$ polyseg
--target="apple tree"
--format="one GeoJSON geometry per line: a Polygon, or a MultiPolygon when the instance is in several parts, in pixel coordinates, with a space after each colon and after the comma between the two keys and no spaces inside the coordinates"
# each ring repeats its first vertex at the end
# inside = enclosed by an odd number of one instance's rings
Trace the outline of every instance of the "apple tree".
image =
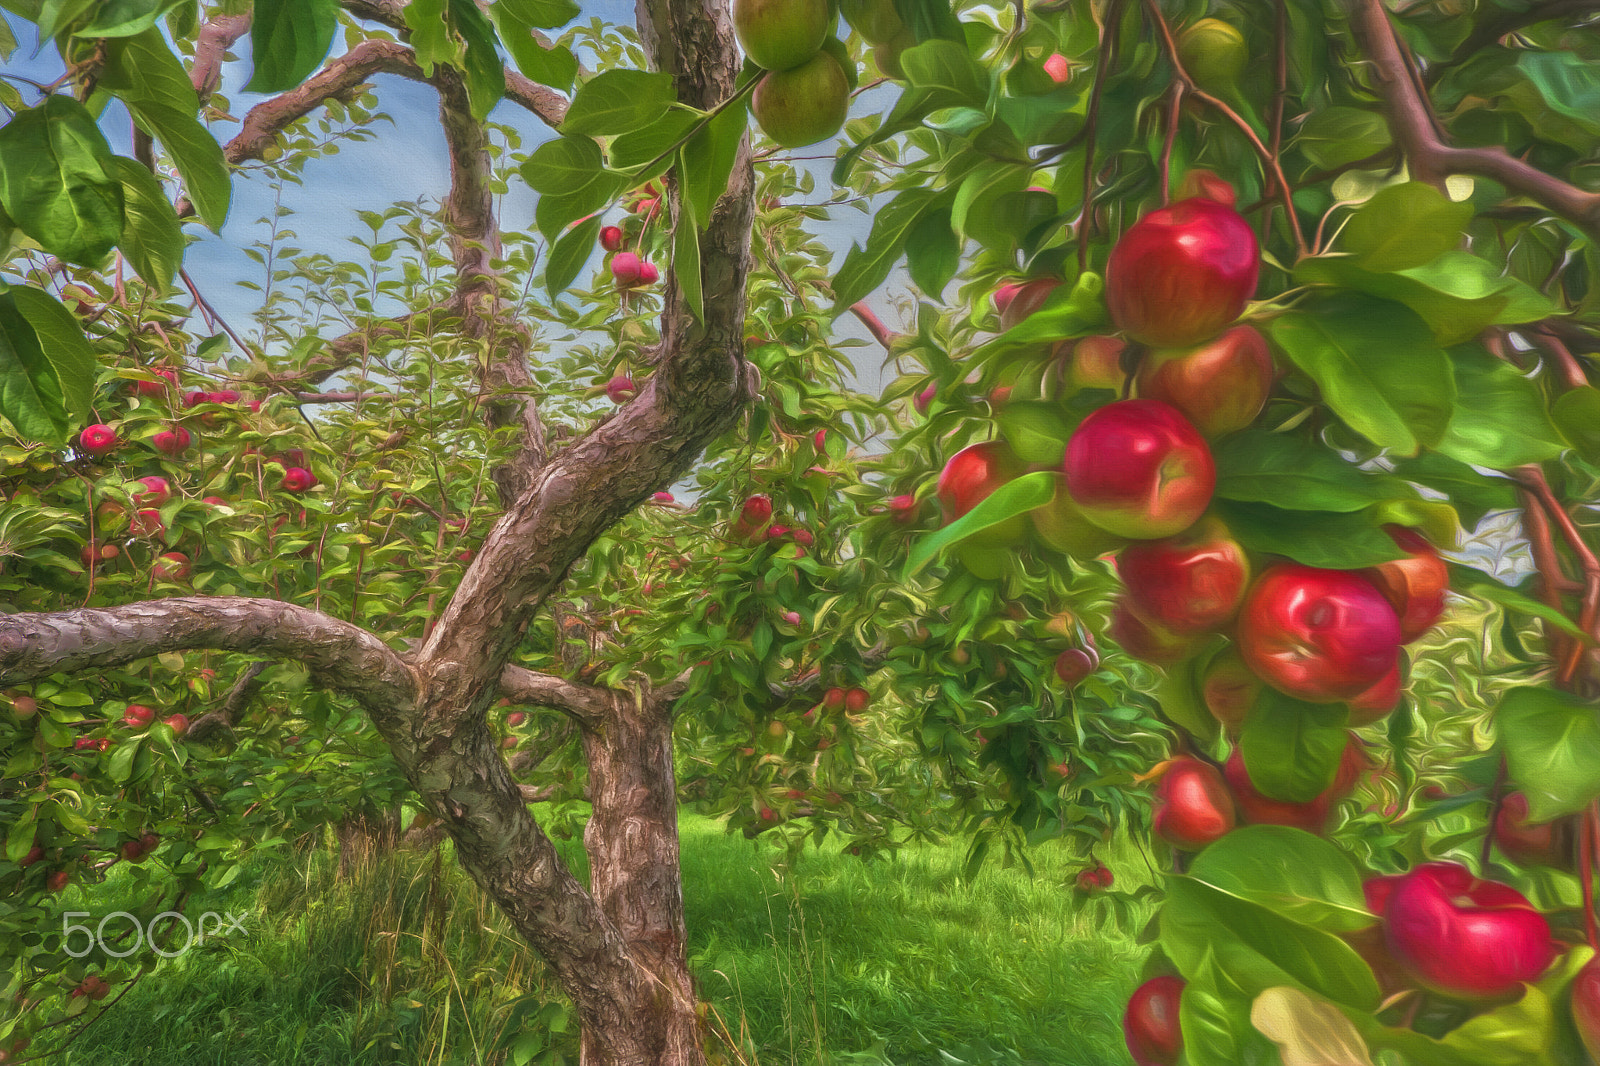
{"type": "MultiPolygon", "coordinates": [[[[1391,11],[1377,0],[1261,4],[841,2],[703,4],[642,0],[634,39],[575,24],[576,5],[529,0],[139,5],[2,1],[57,46],[69,74],[57,86],[8,87],[0,156],[7,491],[0,677],[10,703],[5,781],[8,997],[78,1015],[136,968],[63,962],[58,941],[29,935],[43,895],[120,860],[180,898],[226,879],[232,841],[294,835],[321,818],[414,804],[557,975],[581,1019],[586,1063],[698,1063],[707,1042],[686,960],[675,821],[680,792],[749,834],[843,835],[865,859],[952,822],[973,838],[972,856],[1059,836],[1086,853],[1121,829],[1152,840],[1167,864],[1150,968],[1124,1023],[1136,1062],[1577,1062],[1600,1031],[1592,890],[1599,782],[1591,769],[1600,582],[1590,527],[1598,452],[1588,284],[1598,195],[1584,188],[1594,138],[1587,6],[1391,11]],[[445,203],[369,211],[368,263],[298,253],[285,226],[260,251],[268,282],[255,343],[224,328],[182,266],[185,224],[222,225],[235,170],[297,183],[343,139],[378,136],[379,73],[435,89],[452,175],[445,203]],[[899,373],[881,399],[851,394],[832,321],[848,312],[864,321],[899,373]],[[591,883],[573,878],[526,801],[582,795],[591,883]],[[800,222],[869,196],[872,234],[836,268],[800,222]],[[776,151],[827,140],[845,121],[833,202],[795,207],[813,184],[776,151]],[[225,138],[222,58],[248,34],[257,104],[225,138]],[[896,334],[860,304],[903,262],[919,294],[896,334]],[[1527,543],[1532,587],[1508,585],[1455,549],[1527,543]],[[494,197],[512,181],[538,194],[532,232],[502,231],[494,197]],[[529,151],[489,114],[501,101],[554,130],[529,151]],[[99,127],[113,98],[134,118],[133,157],[116,156],[99,127]]],[[[46,1020],[22,1010],[6,1022],[11,1055],[46,1020]]],[[[1096,864],[1077,883],[1086,897],[1110,887],[1096,864]]]]}

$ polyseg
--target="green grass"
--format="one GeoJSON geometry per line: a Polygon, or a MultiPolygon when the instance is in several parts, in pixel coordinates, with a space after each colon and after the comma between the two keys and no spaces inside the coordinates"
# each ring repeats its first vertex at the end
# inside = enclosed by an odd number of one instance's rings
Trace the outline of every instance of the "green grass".
{"type": "MultiPolygon", "coordinates": [[[[989,866],[971,883],[961,879],[962,846],[908,848],[892,859],[866,863],[829,848],[807,851],[790,870],[776,847],[725,835],[717,822],[686,814],[682,824],[685,896],[693,971],[732,1043],[722,1050],[727,1062],[767,1066],[839,1066],[1036,1063],[1057,1066],[1125,1066],[1119,1019],[1144,951],[1100,919],[1100,909],[1079,910],[1068,887],[1081,864],[1051,846],[1034,851],[1035,875],[989,866]]],[[[364,858],[341,880],[329,853],[254,867],[212,909],[243,913],[248,934],[218,939],[154,970],[55,1060],[73,1066],[150,1063],[178,1066],[357,1066],[422,1063],[577,1063],[573,1020],[541,967],[455,865],[446,846],[443,861],[411,851],[364,858]]],[[[1119,888],[1138,885],[1142,861],[1130,848],[1113,857],[1119,888]]],[[[582,852],[575,839],[561,846],[581,870],[582,852]]]]}

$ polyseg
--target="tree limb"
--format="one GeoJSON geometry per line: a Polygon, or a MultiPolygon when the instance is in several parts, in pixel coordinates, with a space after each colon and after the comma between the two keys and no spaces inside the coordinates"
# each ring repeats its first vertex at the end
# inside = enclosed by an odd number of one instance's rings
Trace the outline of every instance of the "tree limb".
{"type": "Polygon", "coordinates": [[[593,686],[509,664],[500,672],[499,692],[514,702],[552,708],[566,714],[585,728],[596,728],[603,721],[615,698],[629,698],[627,694],[593,686]]]}
{"type": "Polygon", "coordinates": [[[202,102],[206,101],[220,85],[222,65],[226,51],[249,31],[252,19],[249,13],[233,15],[218,15],[211,18],[201,27],[197,38],[194,64],[190,71],[190,79],[202,102]]]}
{"type": "Polygon", "coordinates": [[[1390,131],[1418,179],[1438,185],[1450,174],[1469,174],[1490,178],[1505,186],[1510,192],[1533,200],[1578,226],[1591,236],[1600,236],[1600,193],[1590,192],[1549,175],[1510,155],[1502,147],[1462,148],[1446,144],[1435,132],[1430,107],[1409,74],[1395,32],[1381,0],[1353,0],[1352,25],[1370,61],[1378,92],[1384,100],[1390,131]]]}

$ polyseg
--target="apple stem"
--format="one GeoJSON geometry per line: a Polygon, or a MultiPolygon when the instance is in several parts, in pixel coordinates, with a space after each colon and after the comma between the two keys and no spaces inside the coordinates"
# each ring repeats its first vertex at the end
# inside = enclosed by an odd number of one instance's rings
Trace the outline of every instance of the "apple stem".
{"type": "Polygon", "coordinates": [[[1489,800],[1488,828],[1482,841],[1479,865],[1480,874],[1485,872],[1490,861],[1491,849],[1494,838],[1494,828],[1497,824],[1504,798],[1504,789],[1507,773],[1507,762],[1502,756],[1494,781],[1490,787],[1489,800]]]}

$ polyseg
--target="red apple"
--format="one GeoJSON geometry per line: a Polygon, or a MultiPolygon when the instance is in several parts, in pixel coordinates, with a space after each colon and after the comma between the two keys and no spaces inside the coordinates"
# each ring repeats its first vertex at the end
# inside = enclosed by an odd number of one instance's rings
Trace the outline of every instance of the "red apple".
{"type": "Polygon", "coordinates": [[[25,720],[31,718],[37,713],[38,705],[34,697],[27,695],[19,695],[12,697],[11,701],[13,714],[19,720],[25,720]]]}
{"type": "Polygon", "coordinates": [[[87,427],[79,434],[79,449],[90,456],[101,457],[113,451],[119,442],[115,430],[104,424],[95,424],[87,427]]]}
{"type": "Polygon", "coordinates": [[[1055,661],[1054,668],[1057,676],[1069,688],[1075,686],[1095,671],[1098,665],[1097,658],[1084,649],[1076,648],[1069,648],[1060,653],[1055,661]]]}
{"type": "Polygon", "coordinates": [[[918,413],[926,413],[937,393],[937,382],[930,384],[917,395],[913,402],[918,413]]]}
{"type": "Polygon", "coordinates": [[[641,274],[642,262],[637,254],[630,252],[619,252],[612,257],[611,270],[617,288],[629,288],[639,283],[641,274]]]}
{"type": "Polygon", "coordinates": [[[1129,654],[1138,659],[1158,665],[1170,665],[1183,659],[1197,649],[1194,637],[1176,634],[1145,622],[1131,609],[1124,599],[1117,603],[1106,633],[1129,654]]]}
{"type": "Polygon", "coordinates": [[[1070,77],[1070,66],[1066,58],[1061,53],[1053,53],[1043,62],[1043,68],[1048,77],[1057,84],[1065,83],[1070,77]]]}
{"type": "Polygon", "coordinates": [[[659,278],[659,272],[657,267],[653,263],[647,262],[642,262],[640,267],[639,282],[642,285],[649,285],[655,283],[659,278]]]}
{"type": "Polygon", "coordinates": [[[1180,756],[1172,761],[1157,785],[1153,827],[1155,832],[1174,846],[1186,850],[1199,850],[1230,832],[1236,823],[1235,804],[1216,768],[1190,756],[1180,756]]]}
{"type": "Polygon", "coordinates": [[[608,252],[616,252],[621,250],[623,246],[623,232],[618,226],[606,226],[601,229],[599,238],[602,248],[608,252]]]}
{"type": "Polygon", "coordinates": [[[184,408],[188,409],[210,401],[210,394],[206,392],[195,390],[185,394],[182,401],[184,408]]]}
{"type": "Polygon", "coordinates": [[[1446,564],[1429,542],[1414,530],[1398,525],[1386,525],[1384,529],[1401,549],[1409,553],[1407,558],[1384,563],[1361,572],[1387,598],[1399,617],[1402,642],[1409,643],[1435,624],[1444,611],[1445,593],[1449,586],[1449,572],[1446,564]]]}
{"type": "Polygon", "coordinates": [[[150,438],[150,447],[167,456],[178,456],[188,450],[190,443],[194,443],[194,438],[183,426],[174,426],[170,429],[166,429],[150,438]]]}
{"type": "Polygon", "coordinates": [[[1395,666],[1401,640],[1399,620],[1385,597],[1358,572],[1316,568],[1292,562],[1269,567],[1251,587],[1238,619],[1238,640],[1245,662],[1262,679],[1290,696],[1316,703],[1350,700],[1372,688],[1395,666]]]}
{"type": "Polygon", "coordinates": [[[844,689],[836,687],[832,687],[827,689],[823,698],[823,702],[824,706],[830,709],[837,709],[844,706],[846,694],[844,689]]]}
{"type": "Polygon", "coordinates": [[[669,505],[674,504],[675,500],[671,493],[663,491],[654,493],[651,498],[653,503],[664,505],[669,505]]]}
{"type": "Polygon", "coordinates": [[[1179,533],[1194,523],[1209,505],[1216,482],[1215,466],[1208,446],[1195,428],[1173,407],[1150,399],[1112,402],[1094,411],[1079,424],[1068,443],[1064,463],[1067,486],[1074,501],[1091,521],[1112,533],[1136,539],[1154,539],[1179,533]]]}
{"type": "Polygon", "coordinates": [[[154,509],[147,508],[138,510],[130,524],[130,530],[134,535],[152,537],[162,537],[166,531],[160,516],[160,512],[154,509]]]}
{"type": "Polygon", "coordinates": [[[158,835],[152,831],[147,831],[140,836],[140,843],[142,848],[146,854],[152,853],[159,845],[160,839],[158,835]]]}
{"type": "Polygon", "coordinates": [[[1041,307],[1053,291],[1063,284],[1060,278],[1041,277],[1019,282],[1009,282],[998,287],[993,294],[993,302],[1002,330],[1010,329],[1031,315],[1041,307]]]}
{"type": "Polygon", "coordinates": [[[1212,659],[1201,682],[1202,699],[1207,708],[1220,723],[1231,732],[1239,731],[1262,688],[1262,681],[1246,666],[1235,645],[1231,646],[1212,659]]]}
{"type": "Polygon", "coordinates": [[[122,859],[134,863],[142,862],[144,855],[143,848],[137,839],[123,842],[119,848],[119,854],[122,859]]]}
{"type": "Polygon", "coordinates": [[[54,893],[62,892],[71,879],[71,870],[62,869],[51,872],[48,876],[46,882],[47,891],[54,893]]]}
{"type": "Polygon", "coordinates": [[[1592,1060],[1600,1062],[1600,957],[1596,957],[1584,965],[1575,978],[1571,987],[1571,1005],[1574,1022],[1583,1044],[1592,1060]]]}
{"type": "Polygon", "coordinates": [[[144,729],[154,720],[155,710],[148,706],[136,704],[129,704],[125,710],[122,724],[131,729],[144,729]]]}
{"type": "Polygon", "coordinates": [[[1520,983],[1537,979],[1554,960],[1560,948],[1552,939],[1549,924],[1521,893],[1506,885],[1476,878],[1464,865],[1452,862],[1434,862],[1421,864],[1395,880],[1383,911],[1387,944],[1393,957],[1424,985],[1446,995],[1469,999],[1491,999],[1513,992],[1520,983]]]}
{"type": "Polygon", "coordinates": [[[177,552],[170,552],[160,555],[152,569],[155,580],[179,583],[187,582],[191,572],[190,560],[185,554],[177,552]]]}
{"type": "Polygon", "coordinates": [[[1249,580],[1249,564],[1243,550],[1221,521],[1210,517],[1174,537],[1136,543],[1123,550],[1118,559],[1118,572],[1126,587],[1129,606],[1145,620],[1177,634],[1208,632],[1224,625],[1239,611],[1249,580]]]}
{"type": "Polygon", "coordinates": [[[177,386],[177,375],[176,371],[165,369],[158,369],[151,371],[155,376],[155,380],[136,380],[131,383],[132,388],[136,395],[143,397],[158,398],[166,395],[168,389],[177,386]]]}
{"type": "Polygon", "coordinates": [[[126,508],[120,503],[114,500],[105,500],[96,507],[94,512],[96,529],[103,534],[112,533],[127,527],[129,521],[126,508]]]}
{"type": "Polygon", "coordinates": [[[758,542],[764,539],[763,532],[771,521],[773,510],[771,498],[764,494],[754,494],[746,499],[741,506],[740,514],[730,527],[729,539],[737,543],[745,543],[758,542]]]}
{"type": "MultiPolygon", "coordinates": [[[[1021,475],[1026,470],[1023,461],[1003,441],[988,441],[964,448],[951,457],[941,472],[936,490],[947,524],[965,515],[1002,485],[1021,475]]],[[[1026,535],[1027,517],[1019,514],[969,539],[972,547],[998,547],[1015,545],[1026,535]]]]}
{"type": "Polygon", "coordinates": [[[1531,823],[1528,819],[1529,804],[1524,793],[1514,792],[1505,796],[1493,822],[1492,833],[1494,842],[1506,856],[1521,866],[1546,866],[1570,868],[1573,864],[1572,844],[1574,827],[1571,819],[1564,818],[1544,823],[1531,823]]]}
{"type": "Polygon", "coordinates": [[[44,849],[40,846],[36,842],[19,862],[20,867],[25,869],[29,867],[42,859],[44,855],[44,849]]]}
{"type": "Polygon", "coordinates": [[[1126,231],[1113,249],[1107,263],[1105,295],[1113,323],[1132,338],[1155,347],[1189,347],[1215,336],[1241,315],[1257,286],[1260,258],[1258,242],[1248,223],[1230,206],[1198,196],[1148,213],[1126,231]]]}
{"type": "Polygon", "coordinates": [[[1089,336],[1070,343],[1070,347],[1056,349],[1061,353],[1064,380],[1076,389],[1097,388],[1121,392],[1126,378],[1121,365],[1121,357],[1127,346],[1123,339],[1107,336],[1089,336]]]}
{"type": "Polygon", "coordinates": [[[619,375],[612,378],[605,387],[606,395],[611,402],[620,405],[635,395],[637,390],[633,379],[626,375],[619,375]]]}
{"type": "Polygon", "coordinates": [[[1271,824],[1295,827],[1317,834],[1324,832],[1336,805],[1350,793],[1365,764],[1365,758],[1358,744],[1352,740],[1346,747],[1332,784],[1310,802],[1296,802],[1272,799],[1261,793],[1251,781],[1240,750],[1236,746],[1224,766],[1224,776],[1233,795],[1238,812],[1244,821],[1255,824],[1271,824]]]}
{"type": "Polygon", "coordinates": [[[1184,1049],[1179,1017],[1181,996],[1185,985],[1183,978],[1173,975],[1155,977],[1141,985],[1132,995],[1123,1018],[1123,1028],[1128,1049],[1136,1066],[1176,1066],[1184,1049]]]}
{"type": "Polygon", "coordinates": [[[849,689],[846,693],[844,705],[847,711],[854,713],[858,713],[864,710],[871,702],[871,696],[867,690],[858,687],[849,689]]]}
{"type": "Polygon", "coordinates": [[[178,713],[170,716],[162,721],[173,730],[176,735],[181,736],[187,732],[190,724],[188,717],[184,714],[178,713]]]}
{"type": "Polygon", "coordinates": [[[304,467],[292,466],[285,470],[281,484],[282,489],[293,494],[298,494],[309,490],[317,484],[316,476],[304,467]]]}
{"type": "Polygon", "coordinates": [[[1275,367],[1265,340],[1257,330],[1248,325],[1239,325],[1196,347],[1188,349],[1153,351],[1144,359],[1137,376],[1138,396],[1165,402],[1181,411],[1205,437],[1216,437],[1240,430],[1251,424],[1263,408],[1274,381],[1275,367]]]}
{"type": "Polygon", "coordinates": [[[1364,726],[1380,720],[1395,709],[1401,696],[1402,680],[1398,657],[1395,663],[1385,675],[1370,688],[1349,700],[1350,713],[1348,723],[1352,727],[1364,726]]]}
{"type": "Polygon", "coordinates": [[[148,476],[138,479],[138,483],[144,487],[144,491],[138,491],[133,494],[134,502],[139,505],[152,508],[161,508],[171,499],[171,488],[169,482],[162,476],[148,476]]]}
{"type": "Polygon", "coordinates": [[[899,525],[910,525],[915,523],[919,516],[920,508],[919,503],[913,495],[899,495],[889,500],[889,513],[891,521],[899,525]]]}

